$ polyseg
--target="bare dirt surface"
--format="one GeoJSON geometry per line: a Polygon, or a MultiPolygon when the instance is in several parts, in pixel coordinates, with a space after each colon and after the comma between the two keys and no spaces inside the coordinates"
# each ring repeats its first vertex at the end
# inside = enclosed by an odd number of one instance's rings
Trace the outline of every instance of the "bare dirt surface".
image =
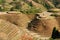
{"type": "Polygon", "coordinates": [[[55,29],[58,30],[59,33],[60,31],[60,0],[0,0],[0,40],[50,40],[50,39],[52,36],[53,28],[57,28],[55,29]]]}
{"type": "MultiPolygon", "coordinates": [[[[38,24],[39,25],[34,26],[37,28],[30,28],[32,29],[31,36],[33,32],[33,36],[35,32],[36,33],[38,33],[36,34],[41,36],[42,38],[42,36],[45,37],[51,37],[52,31],[54,27],[58,28],[59,26],[58,22],[60,21],[58,21],[54,18],[50,18],[46,19],[42,17],[39,21],[38,24]]],[[[16,25],[18,28],[24,29],[24,33],[25,32],[27,32],[29,33],[30,31],[29,29],[29,32],[28,31],[26,28],[27,28],[28,27],[28,23],[29,23],[33,20],[34,16],[35,15],[29,14],[31,15],[21,14],[3,14],[1,15],[0,13],[0,19],[2,19],[11,23],[12,24],[16,25]],[[25,31],[25,29],[27,30],[27,31],[25,31]]]]}

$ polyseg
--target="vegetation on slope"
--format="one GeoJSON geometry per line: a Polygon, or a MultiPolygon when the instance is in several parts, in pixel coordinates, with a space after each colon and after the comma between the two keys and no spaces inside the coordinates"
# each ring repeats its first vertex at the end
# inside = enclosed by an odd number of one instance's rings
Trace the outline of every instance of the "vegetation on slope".
{"type": "Polygon", "coordinates": [[[18,11],[24,13],[29,13],[27,14],[31,13],[36,14],[34,13],[39,13],[44,11],[48,11],[50,9],[55,8],[59,8],[60,7],[59,4],[60,6],[59,1],[56,1],[52,0],[54,1],[48,0],[11,0],[9,3],[8,0],[0,0],[0,11],[18,11]],[[57,2],[58,2],[59,3],[57,3],[57,2]],[[56,4],[55,5],[55,3],[56,3],[56,4]],[[58,7],[57,5],[58,4],[58,7]]]}
{"type": "MultiPolygon", "coordinates": [[[[0,0],[0,11],[2,11],[2,12],[6,12],[6,11],[9,12],[9,11],[18,11],[18,12],[26,13],[26,14],[36,14],[36,13],[40,13],[45,11],[49,11],[49,12],[60,12],[60,1],[59,0],[11,0],[9,1],[9,0],[0,0]]],[[[24,20],[25,22],[28,21],[29,19],[27,18],[27,16],[24,15],[22,16],[20,15],[20,17],[22,17],[20,20],[17,19],[18,21],[21,21],[23,24],[21,24],[20,22],[17,23],[19,26],[22,25],[22,26],[25,26],[26,23],[22,22],[24,20]],[[26,17],[26,21],[25,21],[25,19],[23,18],[23,16],[26,17]],[[22,21],[21,19],[23,19],[22,21]],[[28,20],[27,19],[28,19],[28,20]],[[23,25],[24,24],[24,25],[23,25]]],[[[9,18],[9,20],[14,18],[13,17],[16,18],[15,16],[7,16],[12,18],[9,18]]],[[[50,16],[54,16],[57,17],[57,15],[54,14],[50,16]]],[[[15,23],[16,22],[15,19],[11,21],[14,21],[14,24],[17,24],[15,23]]],[[[56,18],[57,20],[60,21],[60,20],[58,20],[58,18],[56,18]]],[[[47,26],[51,26],[52,27],[51,25],[47,25],[47,26]]],[[[56,24],[55,22],[52,22],[56,24]]],[[[51,40],[53,40],[52,38],[51,40]]],[[[53,20],[54,21],[55,19],[53,20]]],[[[37,25],[40,26],[40,25],[37,25]]],[[[17,17],[18,18],[18,16],[17,17]]],[[[0,15],[1,16],[1,15],[0,15]]],[[[59,15],[60,16],[60,15],[59,15]]],[[[6,19],[7,20],[7,19],[6,19]]],[[[46,22],[46,21],[45,21],[46,22]]],[[[49,21],[48,21],[49,22],[49,21]]],[[[13,23],[13,22],[12,22],[13,23]]],[[[49,23],[50,24],[50,23],[49,23]]],[[[52,24],[52,23],[51,23],[52,24]]],[[[55,26],[55,25],[54,25],[55,26]]],[[[39,29],[40,29],[40,28],[39,29]]]]}

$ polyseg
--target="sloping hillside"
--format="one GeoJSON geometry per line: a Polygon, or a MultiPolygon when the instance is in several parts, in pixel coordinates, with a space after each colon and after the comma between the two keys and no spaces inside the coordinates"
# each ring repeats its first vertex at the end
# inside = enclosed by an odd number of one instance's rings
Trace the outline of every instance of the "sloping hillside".
{"type": "MultiPolygon", "coordinates": [[[[54,32],[56,32],[56,30],[59,32],[59,36],[60,34],[60,0],[0,0],[0,33],[1,37],[0,35],[0,40],[9,40],[7,39],[12,40],[38,40],[36,39],[40,40],[41,39],[42,40],[46,40],[44,39],[51,40],[48,38],[52,38],[53,30],[55,27],[56,29],[54,32]]],[[[60,40],[60,36],[59,37],[60,40]]]]}
{"type": "Polygon", "coordinates": [[[11,1],[7,0],[1,0],[0,3],[0,11],[18,11],[24,13],[29,13],[27,14],[31,13],[35,13],[34,14],[36,13],[40,13],[45,11],[49,11],[49,9],[54,9],[57,8],[55,9],[59,8],[59,3],[60,5],[59,0],[56,1],[52,0],[53,1],[49,0],[9,0],[11,1]],[[56,3],[56,4],[55,5],[55,3],[56,3]]]}

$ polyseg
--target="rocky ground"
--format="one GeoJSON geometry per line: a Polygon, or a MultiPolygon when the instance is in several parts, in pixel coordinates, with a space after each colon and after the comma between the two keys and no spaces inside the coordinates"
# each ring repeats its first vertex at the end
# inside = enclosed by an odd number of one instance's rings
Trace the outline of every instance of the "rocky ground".
{"type": "MultiPolygon", "coordinates": [[[[54,40],[50,37],[52,37],[52,33],[55,26],[56,30],[58,30],[59,33],[60,31],[60,1],[58,0],[9,0],[11,1],[7,0],[0,0],[0,40],[54,40]]],[[[58,39],[56,40],[60,40],[60,38],[58,39]]]]}

